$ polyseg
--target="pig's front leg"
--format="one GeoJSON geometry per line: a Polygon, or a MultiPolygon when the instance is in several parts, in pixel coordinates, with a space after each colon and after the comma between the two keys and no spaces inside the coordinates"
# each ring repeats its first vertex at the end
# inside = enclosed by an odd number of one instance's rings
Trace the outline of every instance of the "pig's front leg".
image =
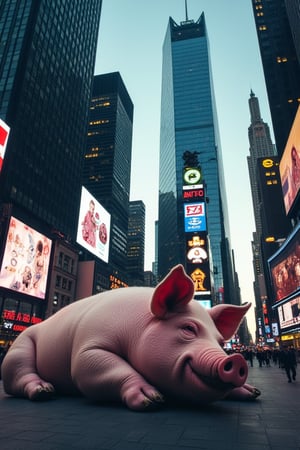
{"type": "Polygon", "coordinates": [[[243,386],[236,388],[233,389],[225,398],[229,400],[253,400],[257,398],[257,397],[261,395],[261,392],[255,387],[248,384],[244,384],[243,386]]]}
{"type": "Polygon", "coordinates": [[[72,367],[72,378],[75,384],[84,396],[88,397],[94,401],[121,400],[131,409],[136,410],[146,410],[160,405],[164,400],[160,392],[146,381],[140,374],[123,359],[117,355],[111,352],[95,348],[88,350],[84,350],[73,356],[72,367]]]}

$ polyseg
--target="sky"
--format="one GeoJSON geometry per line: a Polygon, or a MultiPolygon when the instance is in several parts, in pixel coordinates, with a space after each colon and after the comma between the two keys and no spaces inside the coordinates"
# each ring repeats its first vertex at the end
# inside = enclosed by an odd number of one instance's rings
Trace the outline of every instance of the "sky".
{"type": "MultiPolygon", "coordinates": [[[[271,135],[274,142],[268,102],[252,8],[251,0],[187,0],[188,19],[196,21],[204,11],[209,42],[212,71],[219,127],[229,213],[231,246],[234,251],[236,270],[238,274],[241,291],[242,302],[250,301],[253,305],[247,315],[248,325],[254,337],[255,333],[252,253],[251,246],[252,234],[255,229],[247,160],[249,153],[248,128],[250,124],[250,114],[248,102],[251,88],[259,100],[262,119],[270,126],[271,135]]],[[[179,24],[186,19],[185,0],[103,0],[95,70],[95,75],[119,71],[134,105],[132,160],[130,200],[143,200],[146,210],[145,270],[151,270],[155,255],[155,222],[158,218],[158,181],[159,157],[161,81],[162,59],[162,47],[170,16],[179,24]]]]}

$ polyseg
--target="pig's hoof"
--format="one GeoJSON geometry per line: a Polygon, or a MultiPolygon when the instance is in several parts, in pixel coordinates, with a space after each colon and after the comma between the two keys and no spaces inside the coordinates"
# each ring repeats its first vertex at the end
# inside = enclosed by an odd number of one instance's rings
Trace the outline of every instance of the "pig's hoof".
{"type": "Polygon", "coordinates": [[[54,398],[55,394],[55,390],[53,386],[49,383],[38,384],[34,389],[32,389],[29,395],[29,399],[33,401],[46,401],[51,399],[54,398]]]}
{"type": "Polygon", "coordinates": [[[150,410],[159,408],[164,402],[165,401],[163,396],[159,393],[156,394],[150,398],[145,397],[143,403],[145,411],[146,410],[150,410]]]}
{"type": "Polygon", "coordinates": [[[141,388],[129,388],[123,396],[123,400],[130,409],[138,411],[148,411],[159,408],[164,402],[163,396],[157,391],[153,389],[153,387],[148,386],[141,388]]]}
{"type": "Polygon", "coordinates": [[[261,391],[259,389],[255,388],[253,388],[252,394],[253,392],[253,397],[254,399],[261,395],[261,391]]]}

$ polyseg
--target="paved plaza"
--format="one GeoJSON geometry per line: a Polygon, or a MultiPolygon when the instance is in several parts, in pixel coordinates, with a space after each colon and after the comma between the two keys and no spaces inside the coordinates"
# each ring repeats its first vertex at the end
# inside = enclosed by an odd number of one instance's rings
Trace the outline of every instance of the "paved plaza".
{"type": "Polygon", "coordinates": [[[68,449],[93,450],[103,449],[124,450],[190,450],[194,449],[235,450],[300,450],[300,370],[298,374],[299,381],[288,383],[285,372],[276,366],[259,368],[256,359],[253,368],[249,367],[248,381],[258,387],[262,392],[262,396],[255,401],[246,403],[231,401],[224,401],[202,408],[185,407],[168,404],[158,411],[145,413],[129,411],[124,405],[99,405],[91,404],[83,398],[58,398],[49,402],[36,403],[23,399],[11,398],[4,393],[0,382],[0,409],[1,413],[0,450],[64,450],[68,449]]]}

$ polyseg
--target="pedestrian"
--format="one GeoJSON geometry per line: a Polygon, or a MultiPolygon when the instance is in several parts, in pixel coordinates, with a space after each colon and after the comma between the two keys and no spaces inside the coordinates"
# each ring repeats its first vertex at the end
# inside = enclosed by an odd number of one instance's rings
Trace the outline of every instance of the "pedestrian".
{"type": "Polygon", "coordinates": [[[293,347],[292,346],[286,347],[288,346],[284,346],[283,350],[281,353],[281,361],[282,367],[284,367],[288,380],[289,383],[292,382],[292,378],[295,382],[296,378],[296,368],[297,364],[295,351],[293,347]]]}
{"type": "Polygon", "coordinates": [[[251,348],[249,347],[247,350],[246,354],[247,356],[247,361],[249,361],[251,367],[253,367],[253,352],[251,348]]]}

